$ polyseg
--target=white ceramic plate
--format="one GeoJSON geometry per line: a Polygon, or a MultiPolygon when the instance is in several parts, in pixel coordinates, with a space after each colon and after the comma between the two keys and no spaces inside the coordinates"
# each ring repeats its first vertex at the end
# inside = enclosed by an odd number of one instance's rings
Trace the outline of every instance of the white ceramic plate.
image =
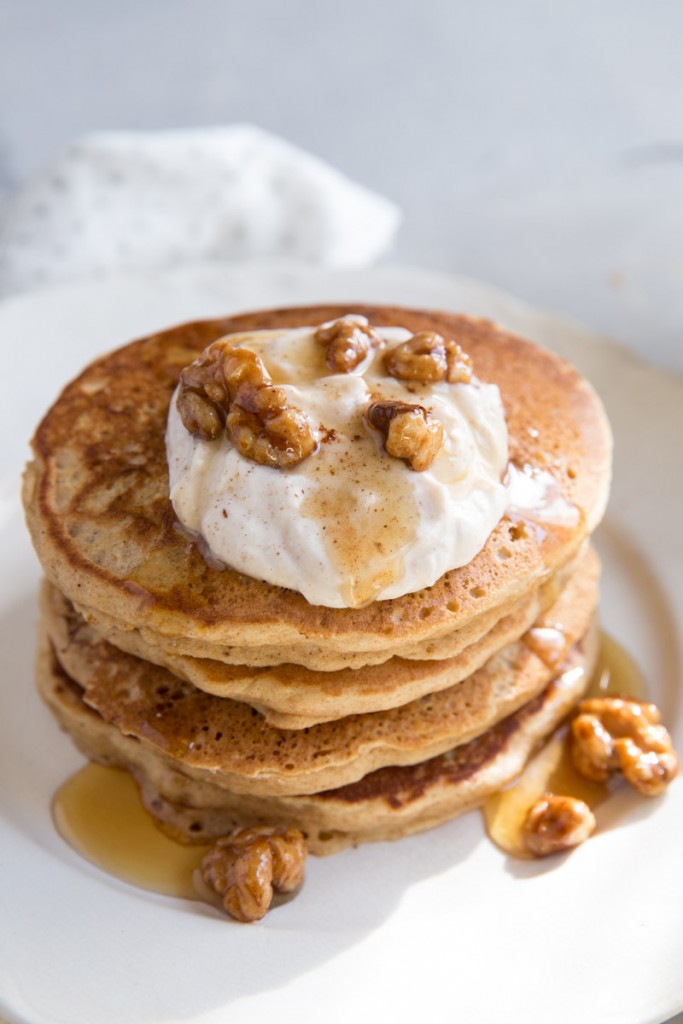
{"type": "Polygon", "coordinates": [[[640,363],[624,350],[471,281],[399,268],[345,273],[263,267],[210,266],[48,291],[9,301],[0,308],[0,333],[5,373],[2,398],[0,634],[3,646],[2,711],[0,723],[0,1016],[24,1024],[133,1024],[163,1022],[401,1020],[489,1022],[658,1022],[683,1007],[683,782],[675,783],[666,797],[651,803],[624,793],[600,810],[601,831],[564,861],[512,863],[486,840],[477,812],[425,835],[310,861],[304,892],[257,926],[242,927],[220,918],[210,908],[147,894],[117,881],[80,859],[54,832],[49,811],[53,790],[81,761],[32,691],[32,659],[38,567],[24,529],[18,497],[18,478],[33,427],[64,381],[101,350],[181,320],[264,306],[333,300],[374,301],[457,309],[488,315],[568,356],[599,387],[616,434],[615,482],[608,516],[598,538],[605,565],[603,612],[606,628],[629,648],[644,669],[651,692],[683,747],[683,709],[680,692],[683,585],[680,449],[683,421],[683,381],[640,363]]]}

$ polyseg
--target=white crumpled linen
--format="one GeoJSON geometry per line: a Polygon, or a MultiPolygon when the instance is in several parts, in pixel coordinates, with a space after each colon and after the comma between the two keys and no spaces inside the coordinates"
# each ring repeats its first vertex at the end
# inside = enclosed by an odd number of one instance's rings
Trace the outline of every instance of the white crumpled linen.
{"type": "Polygon", "coordinates": [[[0,215],[0,296],[47,284],[91,278],[111,272],[165,268],[208,260],[292,259],[330,267],[358,267],[372,263],[390,247],[401,216],[393,203],[354,183],[318,159],[251,125],[178,131],[96,133],[73,143],[42,173],[13,198],[0,215]]]}

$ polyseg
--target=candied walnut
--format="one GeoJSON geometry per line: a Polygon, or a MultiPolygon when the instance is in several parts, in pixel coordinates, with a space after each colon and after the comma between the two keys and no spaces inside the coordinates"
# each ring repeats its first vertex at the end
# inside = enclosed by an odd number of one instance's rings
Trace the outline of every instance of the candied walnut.
{"type": "Polygon", "coordinates": [[[235,401],[241,390],[246,392],[259,389],[273,384],[260,356],[248,349],[233,346],[228,343],[222,343],[222,349],[221,368],[223,380],[231,402],[235,401]]]}
{"type": "Polygon", "coordinates": [[[583,777],[596,782],[606,782],[612,770],[613,754],[612,738],[598,718],[592,715],[580,715],[572,721],[572,734],[571,749],[572,759],[577,770],[583,777]]]}
{"type": "Polygon", "coordinates": [[[385,354],[384,359],[385,368],[390,375],[401,380],[410,380],[423,383],[430,383],[445,380],[447,375],[447,362],[443,336],[433,332],[424,331],[414,335],[406,341],[398,345],[385,354]]]}
{"type": "Polygon", "coordinates": [[[206,396],[190,389],[179,391],[177,402],[178,410],[184,426],[192,435],[200,437],[205,440],[216,440],[221,434],[225,425],[225,413],[223,409],[209,400],[206,396]]]}
{"type": "Polygon", "coordinates": [[[366,357],[371,348],[382,346],[382,340],[364,318],[350,315],[321,325],[315,332],[315,340],[326,348],[326,365],[336,373],[348,373],[355,369],[366,357]]]}
{"type": "MultiPolygon", "coordinates": [[[[628,737],[615,740],[615,753],[619,763],[619,767],[627,781],[642,794],[648,796],[656,796],[663,792],[679,771],[678,759],[670,744],[666,746],[661,744],[663,749],[655,750],[645,748],[628,737]]],[[[654,744],[661,745],[654,739],[654,744]]]]}
{"type": "Polygon", "coordinates": [[[279,411],[266,416],[253,413],[234,402],[227,419],[227,427],[231,440],[242,455],[260,464],[281,468],[298,464],[314,451],[315,443],[307,417],[300,410],[286,406],[279,411]]]}
{"type": "Polygon", "coordinates": [[[286,893],[293,892],[302,884],[307,851],[304,837],[298,829],[266,826],[256,826],[219,839],[202,860],[201,871],[204,882],[221,896],[224,909],[231,916],[240,922],[249,922],[262,919],[270,908],[274,892],[286,893]]]}
{"type": "Polygon", "coordinates": [[[210,345],[201,358],[181,373],[178,407],[183,423],[188,431],[207,440],[217,439],[225,428],[240,453],[255,462],[275,467],[285,467],[299,463],[314,451],[316,444],[309,420],[303,412],[289,405],[285,390],[274,385],[260,357],[250,350],[219,341],[210,345]]]}
{"type": "Polygon", "coordinates": [[[594,815],[586,803],[573,797],[551,794],[546,794],[530,808],[524,823],[522,833],[525,844],[531,853],[538,857],[545,856],[570,849],[584,842],[595,831],[596,823],[594,815]]]}
{"type": "Polygon", "coordinates": [[[621,771],[628,782],[644,795],[653,796],[660,794],[678,773],[679,766],[669,733],[661,724],[661,717],[656,705],[622,697],[603,697],[584,700],[579,706],[571,727],[571,752],[574,763],[580,774],[595,781],[604,782],[616,771],[621,771]]]}
{"type": "Polygon", "coordinates": [[[316,446],[309,420],[303,412],[289,405],[285,389],[273,385],[261,359],[248,349],[225,346],[222,368],[231,403],[226,423],[229,436],[242,455],[261,464],[277,467],[284,467],[297,464],[313,452],[316,446]]]}
{"type": "Polygon", "coordinates": [[[473,375],[471,357],[453,340],[446,341],[446,353],[448,368],[446,380],[450,383],[470,383],[473,375]]]}
{"type": "Polygon", "coordinates": [[[378,401],[369,406],[366,413],[367,422],[385,436],[384,447],[389,455],[403,459],[414,471],[423,471],[427,469],[442,446],[444,439],[443,429],[440,423],[432,418],[424,407],[396,401],[378,401]]]}
{"type": "Polygon", "coordinates": [[[440,334],[431,331],[417,332],[409,339],[387,352],[384,358],[385,368],[390,375],[398,379],[426,383],[445,381],[452,383],[470,383],[472,376],[471,359],[453,339],[445,340],[440,334]]]}
{"type": "Polygon", "coordinates": [[[205,350],[202,357],[183,369],[180,375],[177,405],[184,426],[190,433],[206,440],[213,440],[219,437],[223,429],[228,409],[228,396],[222,372],[222,349],[214,343],[205,350]]]}

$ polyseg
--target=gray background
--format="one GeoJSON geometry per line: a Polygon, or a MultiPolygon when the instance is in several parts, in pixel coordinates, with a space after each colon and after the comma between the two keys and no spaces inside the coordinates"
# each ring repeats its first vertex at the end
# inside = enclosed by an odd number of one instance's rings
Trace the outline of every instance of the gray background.
{"type": "Polygon", "coordinates": [[[117,0],[0,0],[0,201],[43,165],[60,145],[91,129],[177,127],[247,121],[279,133],[397,202],[405,216],[392,260],[474,275],[628,343],[662,365],[683,369],[679,340],[683,306],[683,4],[677,0],[477,0],[425,0],[421,3],[287,0],[117,0]]]}
{"type": "Polygon", "coordinates": [[[111,0],[0,0],[0,201],[8,198],[66,142],[92,129],[141,129],[252,122],[283,136],[400,204],[405,217],[392,260],[476,276],[613,336],[664,366],[683,369],[683,348],[679,343],[683,313],[683,4],[678,0],[424,0],[420,3],[308,0],[111,0]]]}
{"type": "Polygon", "coordinates": [[[421,3],[293,0],[117,0],[0,0],[0,200],[9,196],[63,144],[92,129],[149,128],[253,122],[309,150],[400,204],[405,218],[392,260],[476,276],[620,339],[665,366],[683,368],[679,339],[683,308],[683,4],[678,0],[478,0],[425,0],[421,3]]]}

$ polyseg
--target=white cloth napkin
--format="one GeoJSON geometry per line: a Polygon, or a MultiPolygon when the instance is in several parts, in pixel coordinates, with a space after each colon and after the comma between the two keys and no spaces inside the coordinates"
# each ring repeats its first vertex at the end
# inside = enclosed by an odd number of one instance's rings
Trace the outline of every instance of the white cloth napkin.
{"type": "Polygon", "coordinates": [[[401,216],[393,203],[354,183],[319,160],[276,137],[249,125],[146,133],[98,133],[71,144],[46,171],[29,183],[0,213],[0,296],[47,284],[88,278],[119,270],[145,270],[209,260],[292,259],[332,267],[358,267],[374,262],[391,244],[401,216]]]}

